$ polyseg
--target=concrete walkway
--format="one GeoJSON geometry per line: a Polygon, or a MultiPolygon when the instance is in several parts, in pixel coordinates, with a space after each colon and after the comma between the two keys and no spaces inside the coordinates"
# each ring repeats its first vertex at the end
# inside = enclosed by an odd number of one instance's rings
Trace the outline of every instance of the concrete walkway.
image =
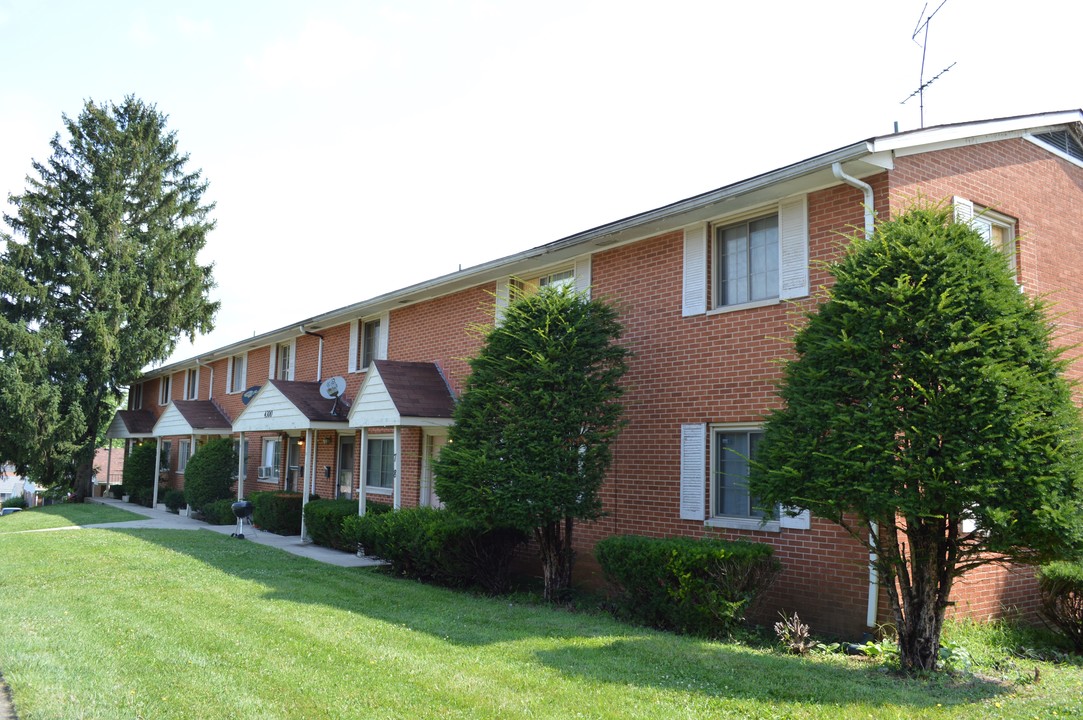
{"type": "MultiPolygon", "coordinates": [[[[246,523],[243,530],[244,539],[237,542],[250,542],[275,547],[293,554],[340,567],[367,567],[385,564],[380,560],[356,555],[316,545],[310,542],[302,542],[299,536],[283,536],[268,532],[261,531],[246,523]]],[[[237,531],[236,524],[221,526],[212,525],[162,509],[153,509],[109,498],[86,498],[87,501],[111,506],[145,516],[145,520],[89,525],[83,527],[92,528],[115,529],[127,528],[147,529],[207,530],[229,536],[237,531]]]]}

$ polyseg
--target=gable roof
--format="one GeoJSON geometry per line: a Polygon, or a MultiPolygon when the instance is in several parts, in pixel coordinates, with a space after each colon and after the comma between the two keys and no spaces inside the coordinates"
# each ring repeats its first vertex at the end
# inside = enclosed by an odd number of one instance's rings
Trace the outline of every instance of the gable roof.
{"type": "Polygon", "coordinates": [[[153,437],[153,432],[156,419],[149,410],[141,409],[139,410],[121,410],[117,411],[106,433],[106,438],[117,439],[144,438],[153,437]]]}
{"type": "MultiPolygon", "coordinates": [[[[844,173],[859,180],[894,167],[894,158],[948,148],[1014,138],[1034,139],[1036,135],[1068,131],[1078,136],[1083,125],[1083,111],[1076,109],[933,126],[872,137],[700,194],[602,225],[523,251],[338,308],[214,350],[192,358],[148,371],[143,379],[149,379],[241,352],[297,336],[303,329],[317,330],[425,301],[511,276],[524,276],[534,268],[572,260],[578,256],[747,209],[784,197],[838,184],[832,168],[837,162],[844,173]]],[[[1070,156],[1044,142],[1042,146],[1070,160],[1070,156]]]]}
{"type": "Polygon", "coordinates": [[[174,400],[154,425],[153,431],[155,436],[188,435],[227,435],[232,433],[232,425],[218,407],[210,400],[196,401],[174,400]]]}
{"type": "Polygon", "coordinates": [[[455,398],[438,366],[434,363],[375,360],[370,367],[354,402],[349,417],[351,427],[437,426],[451,426],[455,403],[455,398]]]}
{"type": "Polygon", "coordinates": [[[276,380],[267,381],[233,422],[233,432],[311,429],[345,429],[350,403],[342,398],[336,401],[325,399],[320,393],[320,383],[276,380]]]}

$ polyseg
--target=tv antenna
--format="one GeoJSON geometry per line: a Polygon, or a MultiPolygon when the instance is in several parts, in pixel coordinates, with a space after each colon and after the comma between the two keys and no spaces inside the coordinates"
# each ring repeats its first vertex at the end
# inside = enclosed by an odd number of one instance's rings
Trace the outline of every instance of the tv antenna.
{"type": "Polygon", "coordinates": [[[929,80],[925,82],[925,64],[930,21],[939,11],[946,4],[947,0],[942,0],[935,10],[927,16],[928,3],[925,4],[912,35],[912,40],[922,48],[922,54],[921,71],[919,81],[919,87],[899,104],[904,104],[915,96],[919,96],[920,112],[920,127],[924,128],[924,90],[956,65],[955,61],[929,80]],[[923,32],[923,39],[919,42],[916,37],[923,32]]]}

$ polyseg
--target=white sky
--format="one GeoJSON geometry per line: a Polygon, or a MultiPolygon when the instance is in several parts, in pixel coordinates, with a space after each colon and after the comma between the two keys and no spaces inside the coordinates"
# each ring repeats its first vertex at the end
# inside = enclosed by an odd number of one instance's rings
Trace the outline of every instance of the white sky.
{"type": "MultiPolygon", "coordinates": [[[[215,298],[223,301],[214,333],[178,347],[175,361],[433,277],[514,253],[870,137],[920,126],[918,98],[900,104],[919,84],[922,50],[910,37],[926,5],[922,0],[763,0],[749,3],[680,0],[412,1],[370,0],[297,2],[0,0],[0,197],[22,192],[32,158],[45,160],[63,114],[78,116],[84,100],[117,101],[132,93],[166,113],[192,169],[203,169],[218,223],[202,256],[215,264],[215,298]]],[[[948,0],[931,21],[925,79],[957,63],[925,92],[925,125],[1082,107],[1076,15],[1065,0],[948,0]]]]}

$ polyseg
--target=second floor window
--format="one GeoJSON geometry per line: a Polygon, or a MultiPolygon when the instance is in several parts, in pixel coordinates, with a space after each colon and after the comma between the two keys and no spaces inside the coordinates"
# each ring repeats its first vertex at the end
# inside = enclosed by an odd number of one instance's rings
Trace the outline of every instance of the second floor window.
{"type": "Polygon", "coordinates": [[[227,392],[234,393],[241,392],[245,389],[246,375],[246,355],[243,354],[230,357],[229,382],[229,386],[227,392]]]}
{"type": "Polygon", "coordinates": [[[160,379],[159,390],[159,405],[168,405],[171,401],[171,376],[164,376],[160,379]]]}
{"type": "Polygon", "coordinates": [[[777,298],[779,294],[779,229],[778,216],[774,214],[716,229],[715,243],[717,306],[727,306],[777,298]]]}

